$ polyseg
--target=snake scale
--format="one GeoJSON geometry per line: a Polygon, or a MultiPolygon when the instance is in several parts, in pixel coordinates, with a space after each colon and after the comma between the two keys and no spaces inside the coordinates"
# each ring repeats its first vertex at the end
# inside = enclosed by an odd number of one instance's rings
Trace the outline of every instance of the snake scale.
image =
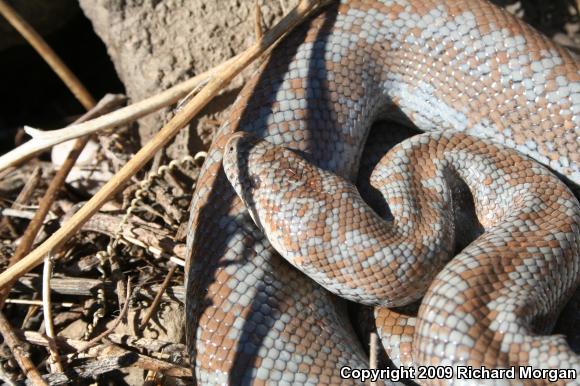
{"type": "Polygon", "coordinates": [[[573,184],[580,184],[580,69],[574,56],[511,15],[483,0],[383,0],[379,1],[342,1],[332,5],[285,39],[240,93],[228,122],[219,130],[203,167],[192,202],[188,239],[186,334],[194,373],[199,384],[358,384],[357,379],[340,379],[341,367],[368,368],[368,358],[351,325],[342,297],[375,306],[401,306],[423,296],[417,319],[393,319],[388,308],[376,308],[377,326],[386,348],[397,364],[497,366],[531,365],[540,368],[580,368],[580,361],[560,335],[548,336],[558,314],[580,283],[580,206],[572,194],[543,164],[573,184]],[[413,126],[425,132],[396,146],[381,161],[370,182],[385,195],[392,217],[383,219],[369,209],[349,182],[355,180],[371,124],[380,119],[413,126]],[[452,185],[460,178],[469,187],[483,233],[447,264],[453,252],[452,185]],[[222,161],[242,200],[237,196],[222,167],[222,161]],[[388,340],[388,332],[407,336],[388,340]]]}

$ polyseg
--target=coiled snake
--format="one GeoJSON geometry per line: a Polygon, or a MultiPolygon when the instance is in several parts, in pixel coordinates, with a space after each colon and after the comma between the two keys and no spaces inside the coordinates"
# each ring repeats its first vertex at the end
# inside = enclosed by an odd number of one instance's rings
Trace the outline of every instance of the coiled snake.
{"type": "Polygon", "coordinates": [[[395,327],[386,307],[376,312],[384,344],[398,364],[506,367],[570,368],[580,372],[580,361],[561,336],[548,336],[556,317],[580,283],[580,206],[568,188],[535,160],[565,177],[572,184],[580,184],[580,73],[576,58],[520,21],[483,0],[452,0],[442,1],[384,0],[380,1],[344,1],[330,7],[284,41],[239,95],[230,120],[220,129],[205,162],[192,203],[188,241],[187,334],[195,376],[200,384],[333,384],[358,382],[340,378],[340,367],[365,368],[369,363],[345,312],[345,302],[327,290],[353,301],[389,307],[403,305],[423,297],[416,321],[402,318],[395,327]],[[383,220],[365,205],[350,182],[354,180],[371,124],[379,119],[397,121],[427,132],[397,145],[380,163],[370,182],[385,195],[392,217],[383,220]],[[448,263],[455,239],[451,192],[456,180],[463,180],[470,190],[483,233],[448,263]],[[413,333],[410,345],[406,337],[388,338],[388,334],[404,331],[413,333]],[[229,177],[244,202],[238,198],[222,167],[222,159],[229,177]],[[276,251],[307,275],[290,266],[276,251]]]}

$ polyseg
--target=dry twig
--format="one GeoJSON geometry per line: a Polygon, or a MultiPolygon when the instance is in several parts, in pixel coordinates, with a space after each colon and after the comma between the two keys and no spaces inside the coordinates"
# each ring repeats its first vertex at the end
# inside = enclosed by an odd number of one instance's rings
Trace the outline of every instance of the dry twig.
{"type": "MultiPolygon", "coordinates": [[[[369,362],[369,368],[372,369],[377,369],[378,367],[377,359],[378,347],[378,341],[377,343],[378,338],[377,333],[372,332],[370,335],[370,342],[369,347],[370,345],[369,362]]],[[[376,386],[376,382],[372,381],[371,380],[370,385],[371,386],[376,386]]]]}
{"type": "Polygon", "coordinates": [[[32,302],[37,301],[41,303],[38,305],[30,305],[27,309],[27,311],[20,325],[20,328],[25,328],[31,320],[33,317],[42,306],[42,300],[38,299],[40,295],[38,294],[40,293],[36,292],[32,295],[33,297],[32,302]]]}
{"type": "MultiPolygon", "coordinates": [[[[41,300],[29,299],[13,299],[9,298],[4,302],[7,304],[16,304],[28,306],[43,306],[43,301],[41,300]]],[[[56,304],[61,307],[68,308],[69,308],[74,306],[75,304],[71,302],[61,302],[56,304]]]]}
{"type": "Polygon", "coordinates": [[[32,172],[24,186],[14,201],[11,207],[14,209],[18,208],[22,205],[25,205],[29,200],[41,181],[42,171],[41,167],[37,166],[32,172]]]}
{"type": "Polygon", "coordinates": [[[162,300],[162,296],[167,288],[178,266],[170,262],[170,268],[163,282],[154,299],[141,324],[139,330],[143,331],[162,300]]]}

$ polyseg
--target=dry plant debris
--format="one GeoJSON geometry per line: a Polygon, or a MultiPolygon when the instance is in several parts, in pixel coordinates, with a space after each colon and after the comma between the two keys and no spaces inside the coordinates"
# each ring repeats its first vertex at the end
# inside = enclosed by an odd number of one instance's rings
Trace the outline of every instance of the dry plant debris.
{"type": "MultiPolygon", "coordinates": [[[[95,106],[89,94],[82,96],[84,88],[71,73],[67,79],[72,79],[71,91],[81,97],[89,113],[72,126],[53,132],[40,132],[29,129],[34,139],[16,149],[16,158],[0,167],[0,266],[2,270],[0,333],[5,337],[0,352],[0,376],[6,383],[48,384],[52,385],[87,382],[113,382],[121,376],[127,384],[187,384],[191,382],[191,372],[184,344],[183,285],[184,244],[190,200],[205,152],[164,163],[158,157],[150,171],[140,170],[171,137],[237,74],[255,59],[259,57],[323,1],[305,1],[280,24],[265,32],[258,8],[255,19],[257,42],[244,52],[221,65],[182,84],[136,104],[118,110],[122,98],[110,97],[95,106]],[[179,105],[176,116],[149,145],[127,164],[116,157],[109,147],[122,140],[126,124],[143,115],[184,98],[179,105]],[[110,131],[100,132],[97,141],[109,146],[92,148],[94,162],[77,170],[83,182],[75,184],[65,184],[68,174],[95,127],[110,131]],[[76,138],[76,154],[60,165],[34,158],[37,153],[65,140],[76,138]],[[59,232],[66,236],[49,248],[50,253],[40,252],[34,262],[23,270],[16,269],[30,250],[52,239],[59,232]],[[103,183],[94,177],[96,171],[114,173],[121,172],[104,185],[110,189],[93,194],[103,183]],[[32,269],[44,261],[43,268],[32,269]]],[[[58,72],[67,67],[43,41],[34,43],[52,56],[58,72]]],[[[122,144],[116,148],[128,154],[137,149],[122,144]]],[[[38,35],[25,28],[24,33],[42,40],[38,35]]],[[[12,15],[22,25],[27,25],[22,19],[12,15]]]]}

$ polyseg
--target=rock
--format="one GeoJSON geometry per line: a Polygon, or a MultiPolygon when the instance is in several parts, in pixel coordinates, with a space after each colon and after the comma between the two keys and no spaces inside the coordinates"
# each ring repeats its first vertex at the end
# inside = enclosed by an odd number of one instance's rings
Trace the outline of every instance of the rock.
{"type": "MultiPolygon", "coordinates": [[[[127,95],[134,101],[146,98],[194,75],[209,69],[247,48],[255,40],[255,2],[235,0],[79,0],[82,9],[93,24],[95,30],[105,44],[119,76],[126,88],[127,95]]],[[[171,158],[179,158],[185,154],[197,151],[207,145],[211,135],[205,135],[203,145],[197,135],[188,136],[188,130],[183,130],[168,152],[171,158]]],[[[173,107],[139,120],[139,132],[143,144],[172,116],[173,107]]],[[[270,26],[295,4],[298,0],[262,1],[261,8],[265,24],[270,26]]],[[[240,87],[241,81],[237,80],[226,94],[213,103],[211,108],[206,110],[206,114],[219,111],[234,98],[236,89],[240,87]]],[[[198,132],[203,132],[204,127],[198,127],[198,132]]]]}

